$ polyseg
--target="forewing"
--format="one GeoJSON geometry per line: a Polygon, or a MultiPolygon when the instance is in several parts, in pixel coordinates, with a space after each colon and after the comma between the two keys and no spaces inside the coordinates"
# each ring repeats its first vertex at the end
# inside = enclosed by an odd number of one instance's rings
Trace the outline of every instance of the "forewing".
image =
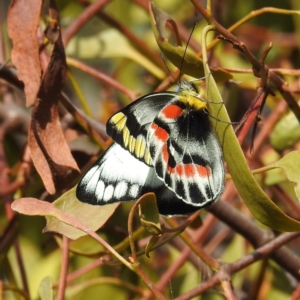
{"type": "Polygon", "coordinates": [[[140,98],[117,113],[111,117],[107,123],[107,134],[112,137],[114,141],[126,149],[136,158],[144,162],[148,165],[152,165],[147,144],[146,143],[146,139],[149,127],[157,115],[166,104],[177,95],[173,92],[165,92],[161,93],[153,93],[140,98]]]}
{"type": "Polygon", "coordinates": [[[178,197],[188,204],[196,206],[199,208],[207,206],[217,199],[224,189],[224,168],[221,148],[211,126],[208,115],[204,110],[196,110],[189,107],[175,99],[175,100],[165,106],[153,121],[150,127],[147,139],[149,146],[150,154],[157,176],[162,179],[169,188],[175,192],[178,197]]]}

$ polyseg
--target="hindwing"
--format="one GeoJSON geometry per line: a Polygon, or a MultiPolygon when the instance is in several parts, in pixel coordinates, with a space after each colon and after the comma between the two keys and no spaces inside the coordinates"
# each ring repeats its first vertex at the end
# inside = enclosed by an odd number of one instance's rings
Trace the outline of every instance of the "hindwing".
{"type": "Polygon", "coordinates": [[[208,113],[203,109],[197,109],[175,98],[163,108],[156,117],[149,128],[147,139],[150,152],[150,156],[157,174],[171,190],[175,192],[178,197],[187,203],[199,207],[203,207],[216,200],[222,192],[224,188],[224,169],[221,149],[210,123],[208,113]]]}

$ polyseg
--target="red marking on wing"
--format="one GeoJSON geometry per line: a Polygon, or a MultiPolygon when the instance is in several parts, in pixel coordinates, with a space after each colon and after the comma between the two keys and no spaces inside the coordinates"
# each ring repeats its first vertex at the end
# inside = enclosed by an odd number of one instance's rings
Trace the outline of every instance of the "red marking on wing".
{"type": "Polygon", "coordinates": [[[197,171],[201,177],[209,177],[211,174],[211,169],[209,167],[205,167],[203,166],[197,165],[196,170],[197,168],[197,171]]]}
{"type": "Polygon", "coordinates": [[[185,166],[184,164],[184,172],[187,177],[193,177],[195,174],[195,170],[194,165],[190,164],[186,164],[185,166]]]}
{"type": "Polygon", "coordinates": [[[151,129],[156,130],[158,127],[158,125],[154,123],[151,124],[151,129]]]}
{"type": "Polygon", "coordinates": [[[182,164],[178,164],[180,165],[176,165],[176,173],[180,176],[184,175],[184,169],[182,164]]]}
{"type": "Polygon", "coordinates": [[[167,163],[169,159],[169,155],[167,146],[165,143],[162,149],[162,154],[163,160],[167,163]]]}
{"type": "Polygon", "coordinates": [[[169,136],[168,132],[154,123],[152,123],[151,126],[151,128],[155,130],[154,134],[160,141],[165,142],[168,140],[169,136]]]}
{"type": "Polygon", "coordinates": [[[169,105],[162,110],[163,115],[164,113],[165,118],[172,119],[180,117],[182,115],[183,109],[177,105],[173,104],[169,105]]]}
{"type": "MultiPolygon", "coordinates": [[[[162,157],[163,163],[165,163],[167,168],[167,172],[171,175],[176,173],[179,176],[184,176],[188,178],[191,177],[198,175],[201,177],[209,177],[211,174],[211,170],[209,166],[203,166],[195,164],[178,164],[174,167],[172,167],[168,165],[169,157],[170,157],[168,149],[167,144],[164,144],[161,150],[162,152],[162,157]]],[[[169,136],[168,132],[154,123],[152,123],[151,126],[152,129],[155,130],[155,135],[158,139],[164,143],[165,143],[169,136]]]]}
{"type": "Polygon", "coordinates": [[[187,164],[183,166],[184,172],[185,173],[184,175],[188,177],[192,177],[196,175],[196,171],[200,176],[201,177],[209,177],[211,173],[209,167],[205,167],[200,165],[187,164]]]}
{"type": "MultiPolygon", "coordinates": [[[[177,173],[177,175],[182,176],[190,177],[194,177],[196,175],[196,171],[200,177],[208,177],[211,175],[211,171],[209,167],[199,166],[201,165],[185,164],[187,165],[182,164],[178,164],[175,168],[168,166],[167,167],[167,172],[168,170],[169,174],[173,174],[177,173]]],[[[166,149],[163,149],[163,158],[166,163],[168,161],[166,160],[170,157],[169,156],[168,152],[166,152],[166,149]]]]}

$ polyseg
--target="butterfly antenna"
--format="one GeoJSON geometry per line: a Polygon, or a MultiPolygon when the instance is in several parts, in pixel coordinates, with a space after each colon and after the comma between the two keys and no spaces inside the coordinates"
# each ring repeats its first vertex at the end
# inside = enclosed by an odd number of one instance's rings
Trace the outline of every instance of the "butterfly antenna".
{"type": "Polygon", "coordinates": [[[216,120],[216,121],[231,125],[236,125],[240,124],[240,122],[228,121],[222,120],[218,118],[213,116],[208,112],[205,110],[202,111],[209,116],[211,118],[216,120]]]}
{"type": "Polygon", "coordinates": [[[185,47],[183,56],[180,67],[180,71],[179,78],[181,77],[182,73],[183,66],[184,60],[187,50],[190,40],[197,24],[197,23],[198,22],[194,23],[192,30],[187,41],[186,47],[185,47]]]}
{"type": "Polygon", "coordinates": [[[165,66],[169,73],[173,78],[175,81],[176,79],[171,71],[168,66],[162,53],[161,52],[161,57],[163,61],[165,66]]]}

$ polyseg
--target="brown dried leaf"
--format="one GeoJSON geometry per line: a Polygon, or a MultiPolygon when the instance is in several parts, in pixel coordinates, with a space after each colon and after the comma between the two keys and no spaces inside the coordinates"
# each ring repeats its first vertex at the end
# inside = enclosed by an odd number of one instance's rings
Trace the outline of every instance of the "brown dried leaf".
{"type": "MultiPolygon", "coordinates": [[[[187,52],[184,47],[182,47],[181,42],[177,37],[179,36],[177,27],[175,22],[170,16],[160,9],[158,8],[151,1],[150,10],[150,15],[151,19],[152,27],[157,43],[165,57],[169,60],[178,68],[179,68],[182,74],[186,74],[196,78],[201,78],[205,77],[203,65],[203,61],[197,54],[190,52],[187,48],[187,52]],[[167,23],[171,24],[176,37],[177,45],[173,45],[169,40],[166,34],[166,29],[167,23]]],[[[211,73],[215,79],[220,82],[226,81],[232,78],[232,75],[227,71],[221,68],[214,68],[210,67],[211,73]]]]}
{"type": "Polygon", "coordinates": [[[71,182],[70,181],[75,174],[79,172],[78,166],[72,156],[63,134],[59,120],[57,109],[57,104],[42,100],[37,102],[36,106],[33,112],[32,119],[29,130],[29,145],[33,162],[38,172],[42,179],[46,189],[50,194],[54,194],[56,190],[64,187],[71,182]]]}
{"type": "Polygon", "coordinates": [[[39,89],[41,81],[41,69],[39,57],[39,45],[37,37],[37,30],[40,20],[40,13],[42,4],[42,0],[15,0],[12,1],[8,11],[7,23],[8,29],[8,33],[13,42],[12,60],[18,71],[18,78],[25,83],[25,91],[27,106],[33,105],[36,99],[39,89]]]}
{"type": "Polygon", "coordinates": [[[58,109],[58,103],[61,91],[65,81],[66,75],[66,61],[64,49],[62,42],[59,24],[57,15],[57,19],[53,19],[48,23],[47,33],[53,31],[55,37],[53,50],[49,64],[43,77],[38,96],[39,98],[32,113],[32,118],[29,130],[29,145],[33,162],[37,170],[40,175],[47,190],[50,194],[54,194],[56,189],[60,189],[69,184],[73,176],[79,172],[78,166],[72,156],[69,148],[65,140],[59,120],[58,109]]]}

